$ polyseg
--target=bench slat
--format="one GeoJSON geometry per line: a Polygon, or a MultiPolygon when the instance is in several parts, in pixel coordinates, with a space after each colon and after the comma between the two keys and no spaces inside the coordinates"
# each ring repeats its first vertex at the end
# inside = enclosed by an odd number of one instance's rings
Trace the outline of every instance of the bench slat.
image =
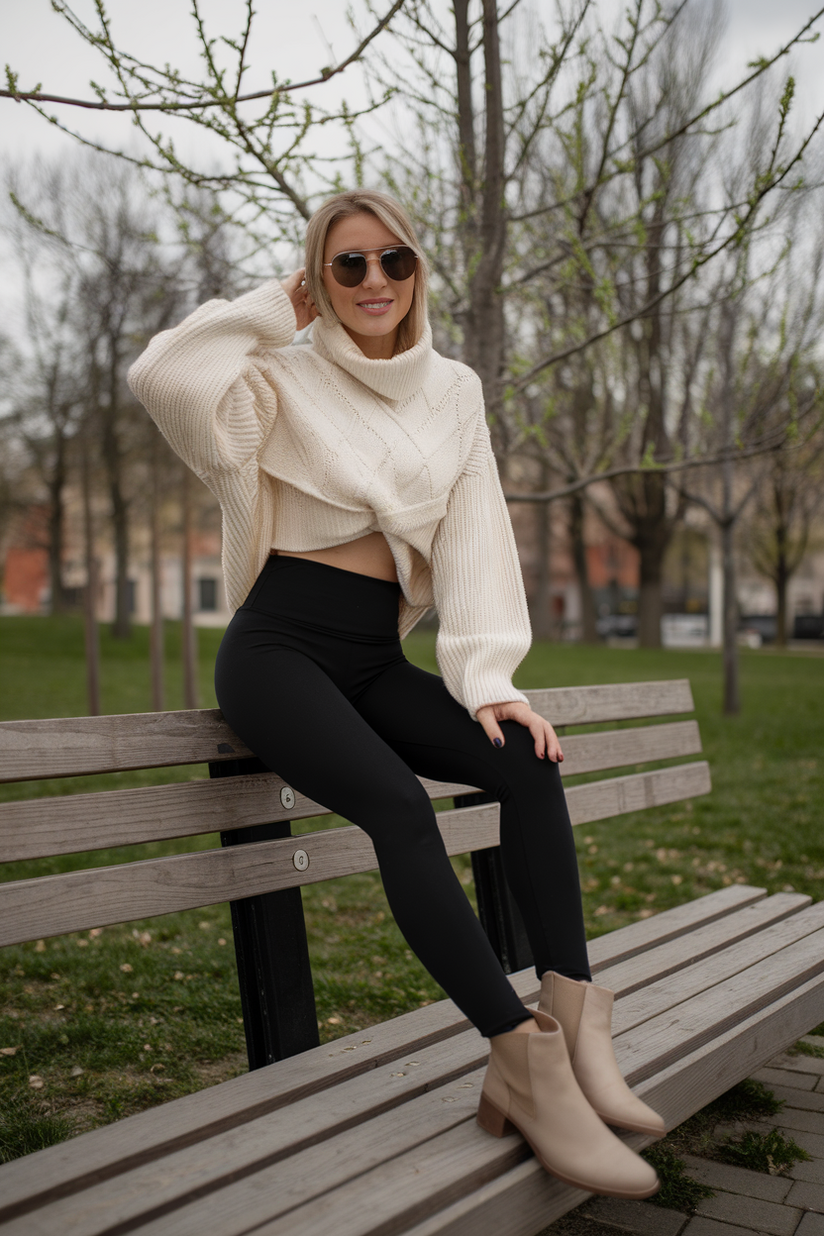
{"type": "Polygon", "coordinates": [[[812,978],[824,973],[824,929],[820,929],[726,979],[720,986],[711,988],[651,1019],[615,1039],[616,1054],[626,1079],[631,1085],[650,1074],[649,1060],[655,1058],[657,1070],[701,1046],[759,1008],[774,1001],[812,978]]]}
{"type": "Polygon", "coordinates": [[[824,929],[824,902],[819,902],[771,926],[769,930],[758,931],[752,937],[734,942],[706,956],[693,964],[685,964],[665,977],[648,976],[648,983],[620,999],[615,1006],[613,1018],[613,1035],[616,1040],[629,1041],[621,1038],[689,1000],[702,994],[810,936],[824,929]]]}
{"type": "MultiPolygon", "coordinates": [[[[58,1197],[187,1146],[194,1145],[314,1093],[329,1093],[331,1088],[359,1075],[375,1076],[375,1070],[393,1060],[414,1058],[429,1046],[464,1032],[469,1024],[450,1001],[445,1000],[316,1048],[281,1063],[230,1080],[216,1088],[206,1089],[85,1134],[82,1139],[66,1142],[0,1167],[0,1219],[18,1212],[31,1199],[58,1197]]],[[[613,960],[683,935],[683,951],[689,956],[689,931],[734,915],[740,908],[765,897],[765,889],[733,885],[599,937],[588,946],[593,968],[598,972],[613,960]]],[[[521,999],[537,1000],[537,980],[533,969],[510,977],[521,999]]]]}
{"type": "MultiPolygon", "coordinates": [[[[425,1216],[426,1210],[436,1210],[511,1167],[505,1138],[498,1141],[496,1150],[470,1120],[424,1144],[409,1149],[339,1187],[325,1192],[323,1180],[315,1173],[314,1188],[317,1196],[298,1209],[292,1209],[255,1229],[260,1236],[312,1236],[319,1231],[334,1230],[337,1236],[368,1236],[375,1232],[402,1231],[425,1216]],[[420,1187],[421,1179],[426,1181],[425,1194],[420,1187]]],[[[702,1020],[695,1006],[702,1004],[700,998],[678,1008],[680,1020],[695,1028],[702,1020]]],[[[803,985],[804,961],[795,956],[790,962],[791,948],[781,957],[786,965],[789,960],[797,986],[803,985]]],[[[661,1071],[651,1040],[643,1067],[653,1075],[661,1071]]],[[[281,1199],[276,1190],[266,1191],[274,1215],[281,1209],[281,1199]]],[[[357,1159],[357,1138],[343,1138],[341,1150],[348,1146],[351,1158],[357,1159]]],[[[809,964],[814,936],[806,941],[809,964]]],[[[729,988],[726,984],[716,992],[720,1001],[729,988]]],[[[679,1054],[686,1054],[688,1041],[681,1040],[679,1054]]],[[[198,1230],[191,1222],[179,1234],[198,1230]]],[[[353,1175],[358,1171],[356,1162],[349,1167],[353,1175]]],[[[299,1170],[300,1156],[296,1156],[295,1169],[299,1170]]]]}
{"type": "MultiPolygon", "coordinates": [[[[372,842],[362,830],[352,826],[276,840],[102,867],[5,883],[0,901],[0,946],[188,909],[375,869],[377,865],[372,842]],[[309,855],[309,867],[297,872],[292,859],[299,848],[309,855]]],[[[701,762],[572,787],[567,795],[571,818],[575,825],[693,796],[709,790],[708,765],[701,762]]],[[[438,813],[438,821],[450,855],[496,846],[499,842],[498,803],[438,813]]]]}
{"type": "MultiPolygon", "coordinates": [[[[248,757],[252,754],[229,728],[218,709],[0,722],[0,782],[26,780],[198,763],[248,757]]],[[[679,680],[526,691],[534,708],[558,726],[677,714],[694,711],[689,681],[679,680]]]]}
{"type": "Polygon", "coordinates": [[[0,782],[50,778],[179,765],[251,757],[251,753],[228,726],[218,709],[0,722],[0,782]]]}
{"type": "Polygon", "coordinates": [[[525,691],[534,710],[547,718],[554,725],[579,725],[685,713],[695,711],[689,679],[676,680],[529,690],[525,691]]]}
{"type": "MultiPolygon", "coordinates": [[[[286,783],[273,772],[147,787],[63,796],[0,804],[0,833],[2,840],[2,861],[14,861],[199,835],[285,820],[296,821],[330,814],[327,808],[296,792],[294,806],[287,809],[281,805],[280,794],[286,783]]],[[[457,783],[442,783],[419,778],[431,798],[445,798],[475,792],[475,787],[457,783]]]]}
{"type": "MultiPolygon", "coordinates": [[[[62,1232],[69,1236],[77,1231],[87,1236],[108,1230],[119,1219],[144,1213],[164,1213],[139,1230],[174,1235],[200,1230],[207,1218],[223,1236],[248,1230],[251,1223],[268,1219],[266,1211],[258,1212],[261,1191],[276,1192],[281,1206],[296,1189],[309,1190],[317,1177],[326,1189],[350,1173],[346,1155],[336,1155],[334,1140],[338,1135],[356,1137],[358,1172],[387,1157],[386,1148],[401,1135],[410,1145],[452,1127],[460,1119],[473,1117],[487,1049],[476,1033],[470,1032],[405,1056],[290,1106],[288,1122],[273,1121],[270,1114],[248,1122],[233,1132],[231,1139],[214,1136],[122,1176],[77,1199],[61,1201],[38,1217],[42,1226],[59,1217],[62,1232]],[[164,1209],[209,1186],[214,1188],[221,1179],[234,1182],[190,1208],[166,1215],[164,1209]],[[317,1144],[315,1152],[301,1151],[297,1164],[289,1155],[293,1147],[317,1144]],[[367,1130],[348,1133],[353,1121],[370,1121],[367,1130]],[[413,1103],[412,1098],[438,1086],[446,1089],[413,1103]],[[249,1189],[246,1175],[254,1170],[254,1189],[249,1189]],[[197,1216],[200,1205],[208,1206],[208,1215],[197,1216]],[[390,1109],[385,1119],[378,1114],[389,1104],[390,1109]],[[99,1214],[102,1227],[90,1219],[99,1214]]],[[[779,894],[758,905],[761,911],[775,901],[774,913],[787,913],[810,900],[799,895],[779,894]]],[[[689,966],[693,951],[693,933],[681,939],[681,965],[689,966]]],[[[660,949],[644,954],[650,979],[664,973],[655,958],[660,949]]],[[[747,917],[746,910],[725,920],[735,933],[734,918],[747,917]]],[[[762,912],[761,929],[771,920],[762,912]]],[[[763,952],[773,944],[764,937],[763,952]]]]}
{"type": "MultiPolygon", "coordinates": [[[[779,893],[746,906],[704,926],[699,926],[689,932],[690,964],[695,963],[772,924],[778,923],[811,904],[811,897],[796,893],[779,893]]],[[[628,994],[652,982],[647,959],[649,953],[645,952],[598,970],[598,982],[609,988],[628,994]]],[[[655,963],[659,982],[683,967],[684,936],[675,939],[655,947],[655,963]]]]}
{"type": "MultiPolygon", "coordinates": [[[[752,1075],[762,1059],[768,1059],[806,1033],[805,1028],[824,1018],[824,977],[819,976],[791,994],[751,1016],[733,1029],[635,1088],[644,1100],[665,1115],[670,1129],[733,1085],[752,1075]]],[[[532,1157],[436,1215],[406,1230],[403,1236],[498,1236],[503,1231],[509,1236],[531,1236],[585,1200],[586,1195],[549,1178],[532,1157]]],[[[648,1140],[636,1135],[624,1135],[624,1140],[638,1149],[648,1140]]]]}
{"type": "MultiPolygon", "coordinates": [[[[255,1229],[260,1236],[314,1236],[315,1232],[334,1229],[336,1236],[363,1236],[387,1230],[402,1231],[419,1219],[421,1211],[441,1209],[454,1196],[477,1187],[478,1178],[510,1170],[506,1150],[500,1143],[497,1156],[471,1120],[418,1147],[410,1149],[340,1187],[324,1192],[322,1179],[315,1181],[316,1198],[255,1229]],[[425,1197],[420,1188],[420,1178],[427,1180],[425,1197]]],[[[679,1007],[681,1022],[696,1028],[700,1023],[700,998],[679,1007]]],[[[803,985],[804,959],[790,958],[791,948],[782,955],[783,962],[790,965],[796,987],[803,985]]],[[[651,1075],[661,1072],[650,1039],[644,1066],[651,1075]]],[[[280,1197],[274,1192],[268,1196],[274,1214],[280,1209],[280,1197]]],[[[805,942],[808,964],[815,948],[812,936],[805,942]]],[[[726,984],[715,993],[720,1002],[730,989],[726,984]]],[[[351,1156],[357,1155],[356,1139],[348,1138],[351,1156]]],[[[684,1040],[678,1043],[680,1056],[686,1053],[684,1040]]],[[[176,1235],[198,1230],[191,1224],[176,1235]]],[[[689,1110],[697,1107],[693,1096],[689,1110]]]]}
{"type": "MultiPolygon", "coordinates": [[[[2,861],[14,861],[229,830],[282,820],[295,820],[327,814],[327,809],[298,793],[291,809],[281,806],[280,794],[286,783],[273,772],[253,775],[48,798],[0,804],[0,835],[2,839],[2,861]]],[[[572,736],[564,739],[565,759],[560,770],[566,776],[696,754],[702,750],[697,722],[687,721],[641,728],[572,736]]],[[[431,798],[444,798],[472,792],[472,786],[421,779],[431,798]]]]}

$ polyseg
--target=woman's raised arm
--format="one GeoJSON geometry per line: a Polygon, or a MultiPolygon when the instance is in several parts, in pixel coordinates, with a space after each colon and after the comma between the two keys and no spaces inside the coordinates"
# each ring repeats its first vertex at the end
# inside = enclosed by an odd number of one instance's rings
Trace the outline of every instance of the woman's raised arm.
{"type": "Polygon", "coordinates": [[[238,467],[250,458],[270,428],[276,414],[275,392],[268,385],[260,399],[261,380],[252,358],[262,350],[286,346],[293,340],[297,316],[290,295],[278,280],[272,280],[231,302],[216,300],[207,302],[174,328],[157,335],[130,369],[128,379],[131,388],[150,413],[178,455],[204,479],[222,469],[238,467]]]}

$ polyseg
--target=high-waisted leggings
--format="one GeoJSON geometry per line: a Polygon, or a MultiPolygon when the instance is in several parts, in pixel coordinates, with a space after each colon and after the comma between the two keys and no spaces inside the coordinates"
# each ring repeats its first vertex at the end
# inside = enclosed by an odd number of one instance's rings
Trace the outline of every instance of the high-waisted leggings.
{"type": "Polygon", "coordinates": [[[407,662],[398,637],[399,585],[304,559],[272,556],[225,633],[216,663],[216,697],[229,724],[263,763],[302,793],[361,827],[373,841],[388,902],[408,945],[439,984],[484,1036],[499,1034],[529,1016],[506,977],[449,861],[429,798],[416,776],[477,786],[500,802],[501,855],[507,880],[521,912],[539,975],[550,969],[572,978],[590,978],[575,850],[557,763],[537,757],[528,729],[512,721],[503,721],[504,747],[494,747],[479,724],[449,694],[441,678],[407,662]]]}

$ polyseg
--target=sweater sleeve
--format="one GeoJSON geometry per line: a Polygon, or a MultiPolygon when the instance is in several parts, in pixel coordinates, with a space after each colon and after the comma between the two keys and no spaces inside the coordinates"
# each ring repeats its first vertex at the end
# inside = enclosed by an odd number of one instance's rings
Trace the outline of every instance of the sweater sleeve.
{"type": "Polygon", "coordinates": [[[483,412],[466,466],[452,490],[447,509],[433,540],[432,567],[434,598],[439,617],[439,630],[436,646],[438,664],[449,692],[474,715],[485,704],[513,701],[528,702],[527,697],[513,687],[511,677],[531,645],[531,631],[516,545],[483,412]]]}
{"type": "Polygon", "coordinates": [[[256,362],[256,355],[267,348],[286,346],[293,341],[296,325],[292,304],[278,281],[274,279],[233,301],[213,300],[205,303],[176,327],[158,334],[131,368],[127,377],[130,387],[149,412],[178,455],[204,479],[224,470],[242,468],[251,458],[271,428],[277,412],[276,395],[256,362]]]}

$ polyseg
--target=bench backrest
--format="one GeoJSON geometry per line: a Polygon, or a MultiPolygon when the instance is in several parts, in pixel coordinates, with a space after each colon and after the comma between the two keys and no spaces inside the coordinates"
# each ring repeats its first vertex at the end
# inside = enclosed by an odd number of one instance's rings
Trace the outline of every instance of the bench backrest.
{"type": "MultiPolygon", "coordinates": [[[[283,838],[7,882],[0,893],[0,946],[244,898],[377,868],[370,839],[357,827],[343,827],[283,838]]],[[[277,821],[293,821],[328,814],[325,808],[294,791],[273,772],[0,803],[0,861],[11,862],[234,830],[277,821]]],[[[216,710],[0,723],[0,781],[8,782],[238,760],[252,757],[216,710]]],[[[527,691],[533,707],[559,728],[678,715],[694,709],[688,680],[527,691]]],[[[702,749],[696,721],[679,721],[564,735],[565,777],[699,754],[702,749]]],[[[693,762],[579,784],[566,791],[573,824],[586,823],[703,794],[710,790],[709,770],[705,761],[693,762]]],[[[485,803],[439,812],[439,823],[450,854],[481,850],[498,845],[498,805],[485,803]]],[[[433,800],[471,793],[474,787],[421,780],[433,800]]]]}

